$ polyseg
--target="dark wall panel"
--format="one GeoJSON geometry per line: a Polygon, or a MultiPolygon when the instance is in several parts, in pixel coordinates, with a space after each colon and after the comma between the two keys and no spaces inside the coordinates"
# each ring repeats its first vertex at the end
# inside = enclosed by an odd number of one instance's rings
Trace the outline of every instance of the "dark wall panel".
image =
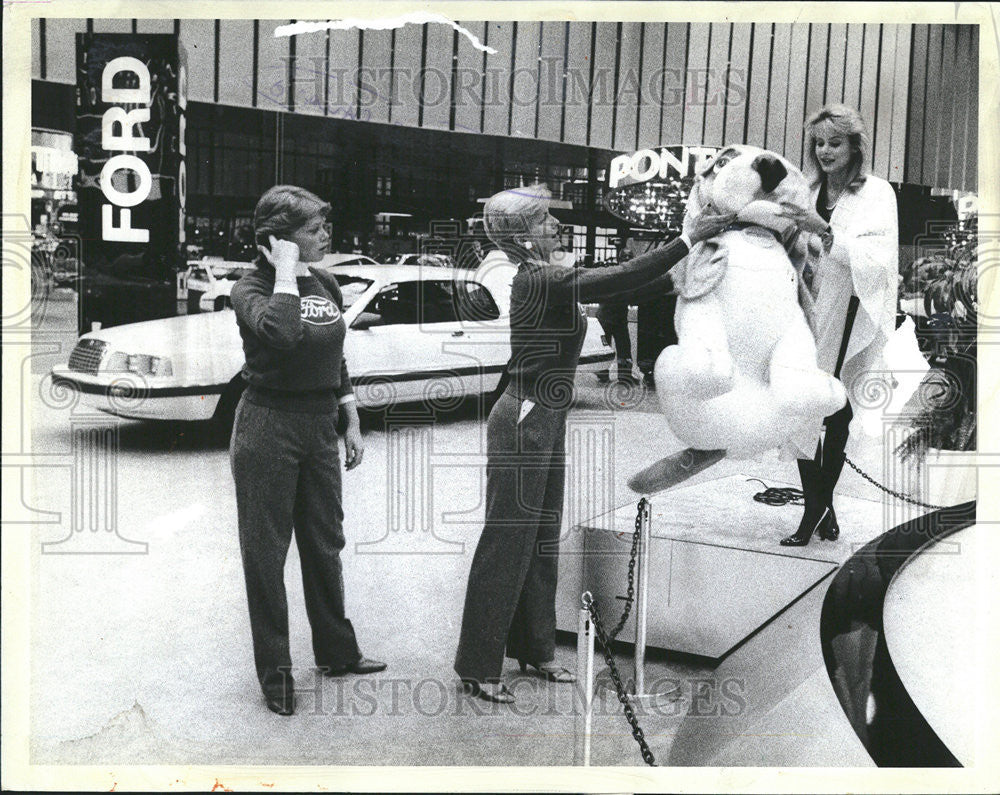
{"type": "Polygon", "coordinates": [[[690,26],[685,23],[668,23],[667,28],[665,58],[665,93],[661,120],[662,142],[667,145],[676,145],[687,142],[683,140],[685,109],[685,92],[688,34],[690,26]]]}
{"type": "Polygon", "coordinates": [[[664,99],[664,48],[666,32],[666,25],[649,23],[643,26],[641,85],[640,103],[638,109],[638,125],[637,148],[655,147],[664,142],[662,138],[660,125],[664,99]]]}
{"type": "Polygon", "coordinates": [[[392,42],[393,30],[363,30],[362,37],[361,79],[359,83],[362,118],[373,122],[388,123],[392,77],[390,69],[392,50],[392,42]]]}
{"type": "Polygon", "coordinates": [[[596,27],[596,50],[594,54],[594,76],[592,84],[589,145],[600,148],[609,149],[613,147],[614,95],[615,85],[615,67],[617,56],[618,22],[597,22],[596,27]]]}
{"type": "Polygon", "coordinates": [[[753,25],[748,23],[738,23],[733,25],[730,57],[725,98],[725,122],[724,143],[743,142],[746,118],[749,110],[748,101],[748,73],[750,66],[753,25]]]}
{"type": "Polygon", "coordinates": [[[614,141],[614,149],[622,151],[632,151],[636,149],[637,138],[638,106],[641,92],[640,73],[642,50],[642,23],[632,22],[622,23],[617,75],[616,110],[614,141]]]}
{"type": "Polygon", "coordinates": [[[219,103],[228,105],[249,106],[253,104],[253,75],[252,71],[254,39],[253,33],[254,23],[249,20],[227,20],[225,25],[220,25],[219,37],[218,68],[219,103]]]}
{"type": "Polygon", "coordinates": [[[426,32],[427,43],[424,61],[425,72],[422,126],[435,129],[450,129],[452,70],[455,32],[449,26],[439,25],[429,25],[426,32]]]}
{"type": "MultiPolygon", "coordinates": [[[[269,110],[287,110],[289,97],[288,86],[288,57],[290,53],[290,37],[274,38],[274,29],[281,25],[287,24],[292,20],[260,20],[257,54],[258,61],[257,78],[257,106],[269,110]]],[[[251,59],[246,66],[253,64],[251,59]]]]}
{"type": "Polygon", "coordinates": [[[708,88],[708,63],[711,28],[711,23],[691,23],[689,30],[689,37],[687,55],[686,85],[689,93],[684,103],[684,113],[682,141],[685,145],[696,145],[704,141],[705,104],[708,88]]]}
{"type": "Polygon", "coordinates": [[[921,176],[925,121],[927,63],[929,36],[929,27],[922,26],[914,26],[911,56],[910,79],[908,94],[909,98],[907,128],[907,137],[908,141],[905,180],[919,182],[921,176]]]}
{"type": "Polygon", "coordinates": [[[512,64],[514,22],[489,22],[488,38],[489,46],[497,50],[496,54],[488,54],[486,60],[486,75],[487,85],[485,95],[485,109],[483,125],[483,133],[495,135],[507,135],[509,131],[510,108],[507,101],[512,64]]]}
{"type": "Polygon", "coordinates": [[[751,61],[750,83],[746,113],[746,143],[760,147],[767,146],[767,126],[770,91],[770,81],[774,27],[772,23],[754,24],[754,48],[751,61]]]}
{"type": "Polygon", "coordinates": [[[848,25],[841,23],[829,25],[828,38],[829,54],[827,64],[823,103],[843,102],[844,79],[847,55],[848,33],[848,25]]]}

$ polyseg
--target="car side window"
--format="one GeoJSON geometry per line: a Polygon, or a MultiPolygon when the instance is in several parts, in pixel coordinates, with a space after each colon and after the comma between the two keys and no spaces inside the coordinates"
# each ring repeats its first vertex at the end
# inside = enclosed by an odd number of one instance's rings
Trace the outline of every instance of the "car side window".
{"type": "Polygon", "coordinates": [[[499,309],[486,287],[470,281],[425,280],[391,284],[384,287],[359,316],[354,328],[369,328],[374,326],[427,324],[463,322],[479,322],[498,319],[500,315],[499,309]]]}
{"type": "Polygon", "coordinates": [[[473,281],[458,280],[421,281],[422,299],[422,323],[479,322],[497,320],[501,313],[488,290],[482,285],[473,281]]]}
{"type": "Polygon", "coordinates": [[[419,283],[421,288],[421,323],[452,323],[458,321],[454,284],[449,281],[424,281],[419,283]]]}
{"type": "Polygon", "coordinates": [[[464,322],[479,322],[496,320],[500,317],[500,312],[495,301],[487,289],[483,285],[470,281],[454,281],[455,291],[455,306],[459,319],[464,322]]]}
{"type": "Polygon", "coordinates": [[[391,284],[384,287],[365,309],[365,327],[388,325],[415,324],[420,322],[420,313],[419,296],[417,290],[418,284],[414,282],[409,283],[391,284]]]}

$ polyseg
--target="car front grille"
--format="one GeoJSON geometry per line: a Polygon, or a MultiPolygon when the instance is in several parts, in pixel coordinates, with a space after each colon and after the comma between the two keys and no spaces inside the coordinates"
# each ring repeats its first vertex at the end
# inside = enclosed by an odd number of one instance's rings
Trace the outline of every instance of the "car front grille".
{"type": "Polygon", "coordinates": [[[81,339],[70,355],[68,366],[70,370],[88,373],[96,375],[107,344],[103,341],[94,339],[81,339]]]}

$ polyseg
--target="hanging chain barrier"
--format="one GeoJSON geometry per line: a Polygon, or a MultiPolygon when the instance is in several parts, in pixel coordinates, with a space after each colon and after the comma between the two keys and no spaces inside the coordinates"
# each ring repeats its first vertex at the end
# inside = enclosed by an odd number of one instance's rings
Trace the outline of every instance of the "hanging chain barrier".
{"type": "Polygon", "coordinates": [[[649,502],[644,496],[638,503],[627,573],[627,587],[625,605],[622,615],[614,628],[608,636],[609,642],[615,640],[629,618],[634,601],[635,592],[634,577],[643,521],[649,517],[649,502]]]}
{"type": "Polygon", "coordinates": [[[584,604],[590,615],[597,639],[608,665],[618,700],[622,704],[625,716],[631,727],[633,737],[639,746],[642,757],[645,763],[650,766],[656,766],[655,759],[647,743],[643,732],[630,702],[628,694],[623,683],[610,647],[612,640],[605,632],[598,608],[588,591],[583,598],[584,604]]]}
{"type": "MultiPolygon", "coordinates": [[[[590,615],[596,635],[610,672],[618,700],[622,704],[625,716],[631,727],[633,737],[639,746],[642,757],[647,765],[656,767],[655,758],[650,750],[631,704],[613,655],[611,645],[627,622],[634,604],[635,590],[635,571],[643,523],[649,516],[649,501],[644,497],[638,502],[627,573],[627,589],[624,609],[619,621],[610,633],[606,632],[597,606],[589,592],[584,594],[583,602],[590,615]]],[[[755,481],[764,486],[765,490],[754,495],[755,501],[774,506],[789,504],[804,505],[804,495],[801,489],[770,487],[758,478],[748,478],[748,482],[755,481]]],[[[923,502],[882,485],[852,462],[846,454],[842,454],[845,462],[864,479],[882,491],[902,501],[922,507],[939,510],[944,507],[923,502]]]]}
{"type": "Polygon", "coordinates": [[[918,506],[928,508],[934,510],[942,510],[948,506],[930,504],[893,490],[879,483],[857,466],[844,454],[844,459],[847,464],[864,479],[872,484],[877,488],[890,495],[902,501],[918,506]]]}
{"type": "Polygon", "coordinates": [[[625,625],[630,615],[634,603],[635,591],[634,575],[643,525],[649,515],[650,503],[644,496],[638,503],[627,573],[627,587],[625,604],[622,615],[613,630],[609,634],[605,630],[597,606],[589,593],[584,594],[584,604],[590,614],[596,637],[606,660],[619,702],[623,705],[625,716],[631,727],[633,737],[638,744],[644,761],[651,766],[655,766],[655,760],[650,750],[629,699],[629,695],[624,686],[611,649],[611,645],[625,625]]]}
{"type": "MultiPolygon", "coordinates": [[[[754,494],[753,500],[773,506],[778,506],[786,504],[804,505],[803,492],[799,489],[770,487],[758,478],[748,478],[746,482],[755,481],[765,486],[765,491],[754,494]]],[[[934,510],[941,510],[947,507],[923,502],[903,493],[891,489],[881,484],[855,464],[850,458],[843,454],[844,462],[859,475],[878,489],[901,501],[914,505],[934,510]]]]}

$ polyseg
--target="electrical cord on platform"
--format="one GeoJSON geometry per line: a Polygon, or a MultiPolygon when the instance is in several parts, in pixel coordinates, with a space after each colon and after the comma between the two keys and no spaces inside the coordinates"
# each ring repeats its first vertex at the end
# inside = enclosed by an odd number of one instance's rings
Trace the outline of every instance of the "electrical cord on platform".
{"type": "Polygon", "coordinates": [[[746,482],[756,481],[765,487],[765,491],[756,493],[753,498],[755,501],[774,506],[778,506],[787,504],[804,505],[804,501],[803,492],[799,489],[789,488],[768,487],[764,481],[756,478],[749,478],[746,482]]]}
{"type": "MultiPolygon", "coordinates": [[[[789,488],[768,487],[764,481],[756,478],[748,478],[747,482],[756,481],[765,487],[765,491],[756,493],[753,498],[755,501],[774,506],[779,506],[787,504],[804,505],[803,492],[799,489],[789,488]]],[[[891,489],[881,484],[865,472],[845,455],[843,457],[846,464],[864,479],[882,491],[900,500],[916,506],[937,510],[941,510],[947,507],[923,502],[903,493],[891,489]]]]}

